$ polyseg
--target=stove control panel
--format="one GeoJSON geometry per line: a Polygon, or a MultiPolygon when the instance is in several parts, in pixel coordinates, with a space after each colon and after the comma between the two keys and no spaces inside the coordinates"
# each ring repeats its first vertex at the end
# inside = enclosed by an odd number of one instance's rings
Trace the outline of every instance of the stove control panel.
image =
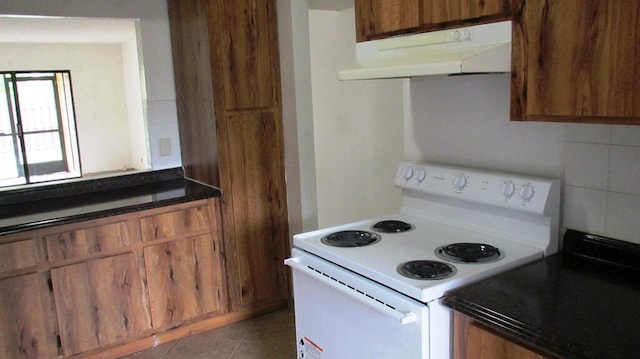
{"type": "Polygon", "coordinates": [[[517,174],[496,172],[472,168],[467,168],[429,163],[402,162],[399,166],[394,183],[400,188],[429,195],[508,208],[543,214],[548,211],[548,204],[555,201],[555,196],[559,196],[560,190],[560,181],[534,177],[530,177],[517,174]]]}

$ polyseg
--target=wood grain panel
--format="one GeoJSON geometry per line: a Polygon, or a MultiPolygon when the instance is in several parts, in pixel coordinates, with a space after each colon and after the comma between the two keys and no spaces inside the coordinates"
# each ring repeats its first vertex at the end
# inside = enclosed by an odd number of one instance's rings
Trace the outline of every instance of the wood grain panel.
{"type": "Polygon", "coordinates": [[[154,328],[160,328],[172,325],[207,314],[224,312],[221,304],[223,281],[220,261],[219,244],[212,236],[201,236],[199,237],[182,239],[167,243],[146,247],[144,251],[148,282],[152,322],[154,328]]]}
{"type": "Polygon", "coordinates": [[[31,239],[23,240],[0,245],[0,273],[2,273],[24,268],[35,266],[38,262],[37,258],[36,245],[35,240],[31,239]]]}
{"type": "Polygon", "coordinates": [[[544,1],[526,2],[514,28],[514,49],[512,100],[511,120],[532,120],[619,123],[640,123],[640,102],[636,100],[640,95],[640,57],[636,44],[640,43],[640,3],[634,0],[608,0],[598,1],[575,0],[571,1],[544,1]]]}
{"type": "Polygon", "coordinates": [[[230,1],[218,1],[218,10],[220,25],[223,30],[219,31],[221,50],[224,55],[221,58],[222,72],[215,75],[224,77],[221,83],[224,91],[224,101],[216,106],[224,106],[226,110],[235,110],[268,107],[274,103],[274,81],[278,81],[274,78],[273,66],[278,66],[278,58],[272,58],[272,51],[273,41],[277,41],[277,30],[271,25],[276,23],[276,10],[274,1],[256,0],[230,1]]]}
{"type": "Polygon", "coordinates": [[[239,285],[241,305],[245,305],[262,300],[287,295],[288,284],[283,261],[287,253],[288,234],[285,185],[283,181],[284,175],[280,129],[272,112],[231,115],[228,120],[228,132],[230,147],[230,161],[234,164],[231,169],[231,180],[234,185],[230,192],[233,202],[233,218],[238,224],[235,228],[235,239],[238,253],[239,285]]]}
{"type": "Polygon", "coordinates": [[[209,206],[199,206],[183,210],[178,210],[153,216],[142,218],[140,222],[142,230],[142,237],[145,242],[172,238],[189,236],[206,233],[210,233],[211,227],[209,213],[209,206]]]}
{"type": "Polygon", "coordinates": [[[358,42],[364,41],[384,35],[402,30],[406,31],[418,27],[422,24],[421,17],[421,0],[355,0],[356,27],[356,37],[358,42]]]}
{"type": "Polygon", "coordinates": [[[470,318],[455,311],[454,314],[453,359],[460,359],[559,359],[554,355],[526,344],[513,341],[495,331],[476,322],[470,318]]]}
{"type": "Polygon", "coordinates": [[[0,358],[52,358],[58,356],[57,337],[51,294],[46,284],[46,278],[40,274],[31,274],[8,279],[0,280],[0,358]]]}
{"type": "Polygon", "coordinates": [[[447,22],[475,19],[483,17],[488,17],[494,15],[509,15],[511,10],[511,0],[424,0],[423,13],[424,11],[424,18],[423,22],[426,24],[435,24],[447,22]]]}
{"type": "Polygon", "coordinates": [[[466,359],[509,359],[513,358],[524,359],[546,359],[547,357],[536,353],[526,348],[483,329],[474,323],[471,323],[467,330],[467,347],[468,349],[466,359]]]}
{"type": "Polygon", "coordinates": [[[209,15],[207,11],[207,0],[168,0],[176,91],[176,96],[179,124],[182,163],[187,177],[215,186],[219,186],[218,163],[218,150],[214,109],[214,102],[209,44],[209,15]]]}
{"type": "Polygon", "coordinates": [[[46,236],[45,238],[49,261],[53,262],[73,258],[129,247],[141,241],[140,236],[139,228],[136,221],[124,221],[120,222],[92,227],[46,236]]]}
{"type": "Polygon", "coordinates": [[[51,270],[51,275],[64,355],[76,354],[141,336],[151,328],[148,298],[145,292],[143,267],[136,253],[128,253],[116,256],[92,260],[51,270]]]}

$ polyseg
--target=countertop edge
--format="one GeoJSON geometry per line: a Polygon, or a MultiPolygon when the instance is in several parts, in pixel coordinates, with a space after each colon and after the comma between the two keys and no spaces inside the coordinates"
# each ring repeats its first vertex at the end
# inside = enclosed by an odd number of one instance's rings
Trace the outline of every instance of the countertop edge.
{"type": "Polygon", "coordinates": [[[565,358],[604,358],[608,356],[602,353],[596,352],[593,348],[580,345],[565,338],[559,337],[552,338],[549,334],[532,326],[475,303],[459,296],[454,293],[448,293],[443,300],[443,304],[454,310],[490,327],[500,330],[525,342],[529,343],[565,358]]]}
{"type": "Polygon", "coordinates": [[[140,203],[102,210],[53,218],[34,221],[31,222],[0,227],[0,236],[7,235],[54,226],[63,225],[85,221],[114,216],[167,206],[210,198],[216,198],[221,196],[221,191],[217,188],[205,185],[184,177],[184,181],[188,181],[195,185],[208,188],[207,190],[199,191],[196,193],[189,193],[182,196],[151,201],[146,203],[140,203]]]}

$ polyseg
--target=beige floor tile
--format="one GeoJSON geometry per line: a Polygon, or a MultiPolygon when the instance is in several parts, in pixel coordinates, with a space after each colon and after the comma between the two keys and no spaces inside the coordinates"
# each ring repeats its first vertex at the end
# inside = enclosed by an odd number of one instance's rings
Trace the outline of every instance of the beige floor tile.
{"type": "Polygon", "coordinates": [[[122,359],[162,359],[167,352],[175,345],[177,344],[177,340],[172,342],[166,343],[157,346],[157,347],[136,353],[120,358],[122,359]]]}
{"type": "Polygon", "coordinates": [[[242,341],[236,340],[193,340],[192,337],[181,339],[162,359],[229,359],[242,341]]]}
{"type": "Polygon", "coordinates": [[[255,318],[254,324],[247,333],[245,340],[253,341],[258,340],[272,340],[274,339],[281,340],[285,337],[289,338],[293,337],[292,343],[295,343],[295,330],[294,315],[292,311],[286,310],[268,314],[255,318]]]}
{"type": "Polygon", "coordinates": [[[123,359],[258,359],[292,359],[296,357],[295,336],[295,324],[293,311],[287,309],[265,315],[181,339],[177,341],[164,344],[152,349],[121,358],[123,359]]]}
{"type": "Polygon", "coordinates": [[[242,342],[231,358],[232,359],[293,359],[296,357],[295,336],[288,337],[282,336],[282,337],[269,340],[246,340],[242,342]]]}

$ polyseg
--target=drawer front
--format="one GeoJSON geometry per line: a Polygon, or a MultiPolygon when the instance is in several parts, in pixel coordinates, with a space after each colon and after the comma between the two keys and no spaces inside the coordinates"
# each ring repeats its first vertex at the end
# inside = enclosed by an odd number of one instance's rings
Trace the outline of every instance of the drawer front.
{"type": "Polygon", "coordinates": [[[145,242],[150,241],[168,239],[172,239],[178,237],[186,237],[210,233],[211,229],[210,218],[209,214],[210,206],[204,205],[196,207],[180,210],[142,218],[140,221],[142,232],[142,237],[145,242]]]}
{"type": "Polygon", "coordinates": [[[35,239],[27,239],[27,240],[23,240],[0,245],[0,274],[16,270],[34,266],[38,263],[38,259],[43,257],[38,252],[35,239]]]}
{"type": "Polygon", "coordinates": [[[120,222],[75,230],[47,236],[45,237],[49,261],[56,261],[74,258],[128,247],[140,242],[140,236],[136,221],[123,221],[120,222]]]}

